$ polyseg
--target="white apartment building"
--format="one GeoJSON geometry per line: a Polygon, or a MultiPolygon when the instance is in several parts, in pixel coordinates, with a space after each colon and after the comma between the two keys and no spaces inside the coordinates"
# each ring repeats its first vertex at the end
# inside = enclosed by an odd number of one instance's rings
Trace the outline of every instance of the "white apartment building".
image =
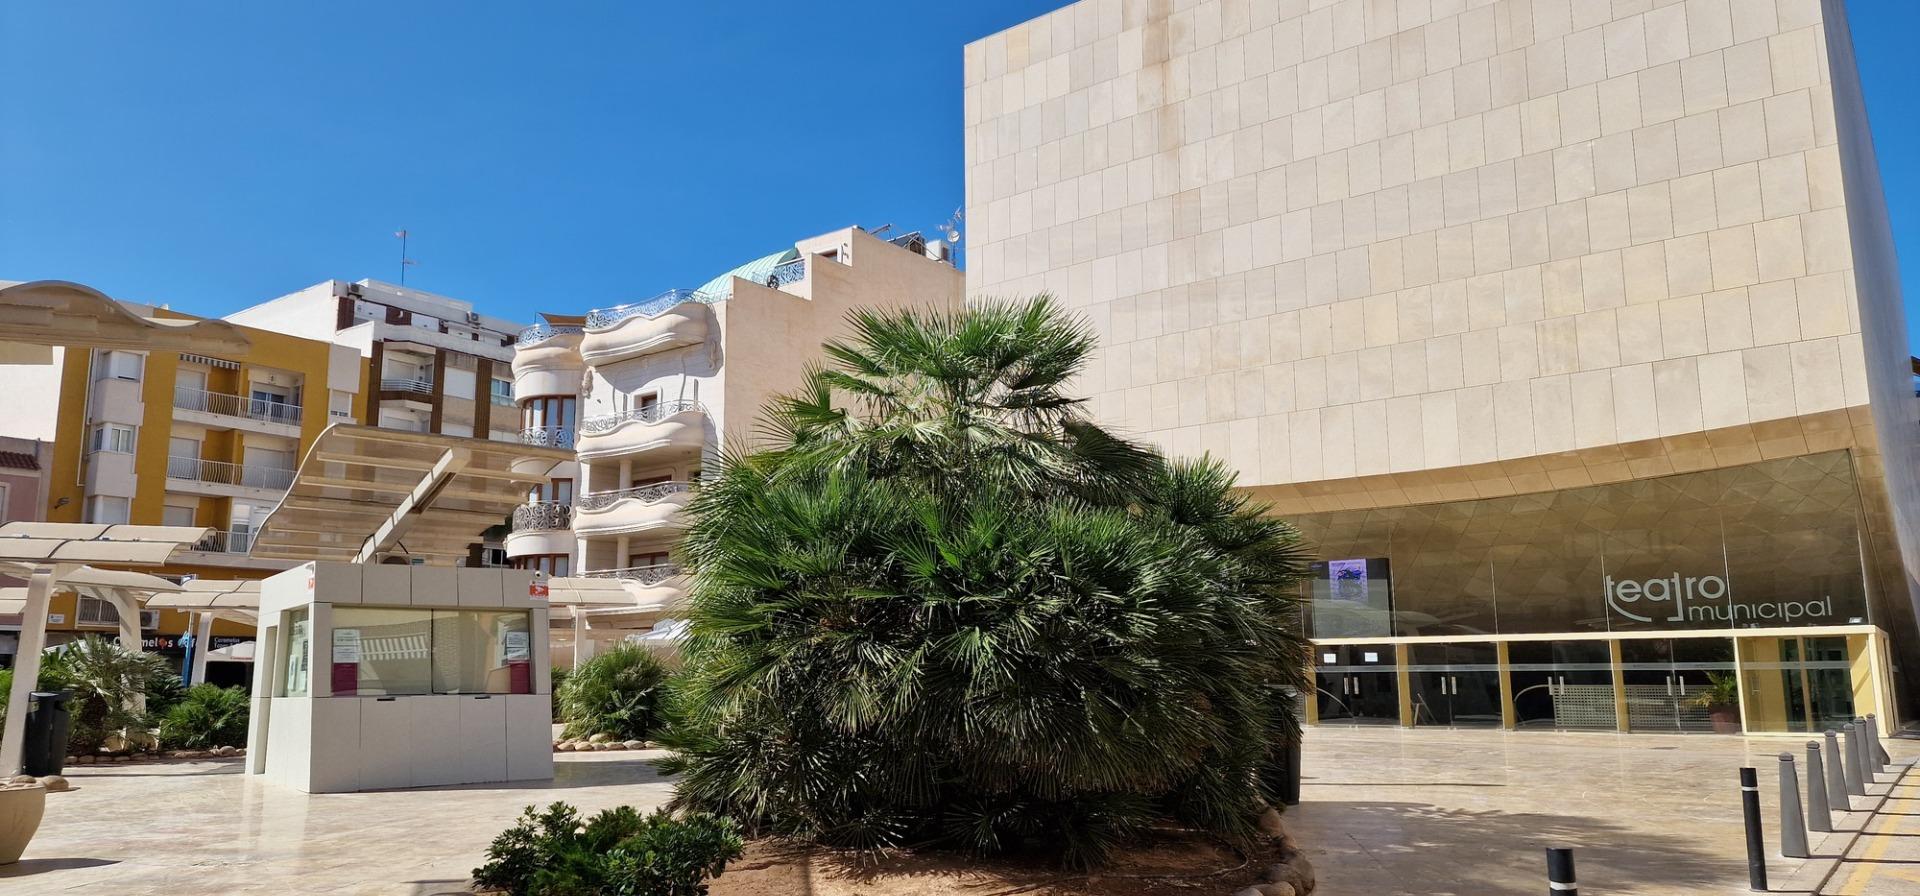
{"type": "Polygon", "coordinates": [[[686,583],[671,555],[684,525],[681,515],[704,466],[726,447],[740,447],[769,397],[794,387],[821,344],[839,334],[848,313],[857,308],[925,306],[957,308],[962,301],[963,277],[947,260],[946,246],[911,235],[888,239],[852,227],[804,240],[726,272],[696,289],[673,289],[644,301],[592,310],[583,316],[543,315],[545,321],[521,332],[513,364],[514,394],[522,417],[521,437],[532,443],[573,446],[579,461],[552,471],[552,480],[516,512],[504,547],[512,565],[551,573],[622,578],[636,596],[637,610],[597,611],[588,638],[615,639],[650,626],[680,602],[686,583]]]}

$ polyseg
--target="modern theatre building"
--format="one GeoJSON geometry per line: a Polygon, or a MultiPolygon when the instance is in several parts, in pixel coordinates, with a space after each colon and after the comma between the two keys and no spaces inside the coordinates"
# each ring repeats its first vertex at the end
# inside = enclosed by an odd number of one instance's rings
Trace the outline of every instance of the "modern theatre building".
{"type": "Polygon", "coordinates": [[[1920,687],[1920,636],[1915,630],[1920,420],[1891,237],[1842,1],[1817,0],[1085,0],[965,48],[968,290],[973,300],[1052,292],[1093,322],[1102,353],[1083,385],[1098,416],[1183,456],[1209,452],[1239,469],[1242,485],[1300,528],[1320,558],[1305,589],[1317,687],[1306,708],[1313,723],[1653,731],[1807,732],[1865,713],[1913,719],[1920,687]]]}

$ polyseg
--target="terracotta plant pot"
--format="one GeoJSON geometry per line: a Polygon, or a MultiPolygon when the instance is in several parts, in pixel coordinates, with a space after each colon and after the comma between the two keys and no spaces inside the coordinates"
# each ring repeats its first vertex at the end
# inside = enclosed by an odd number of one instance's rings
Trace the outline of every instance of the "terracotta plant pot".
{"type": "Polygon", "coordinates": [[[1738,707],[1711,707],[1708,712],[1713,732],[1723,734],[1737,734],[1742,732],[1738,707]]]}
{"type": "Polygon", "coordinates": [[[35,833],[43,817],[47,790],[42,785],[36,783],[28,785],[0,785],[0,865],[17,862],[35,833]]]}

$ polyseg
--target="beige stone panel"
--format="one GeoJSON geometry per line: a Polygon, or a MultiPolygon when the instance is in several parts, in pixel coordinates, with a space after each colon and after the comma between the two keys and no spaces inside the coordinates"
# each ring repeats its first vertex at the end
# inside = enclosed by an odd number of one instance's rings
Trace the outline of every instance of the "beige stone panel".
{"type": "Polygon", "coordinates": [[[1434,337],[1418,344],[1425,349],[1428,389],[1434,391],[1456,389],[1465,385],[1461,336],[1456,335],[1434,337]]]}
{"type": "Polygon", "coordinates": [[[1616,311],[1620,359],[1623,364],[1644,364],[1664,357],[1661,321],[1661,303],[1624,306],[1616,311]]]}
{"type": "Polygon", "coordinates": [[[1455,280],[1469,277],[1475,274],[1472,230],[1470,226],[1464,224],[1440,229],[1435,235],[1438,268],[1437,273],[1441,280],[1455,280]]]}
{"type": "Polygon", "coordinates": [[[1705,355],[1698,359],[1704,425],[1708,428],[1730,427],[1747,423],[1749,419],[1743,357],[1739,350],[1705,355]]]}
{"type": "Polygon", "coordinates": [[[1515,267],[1538,264],[1550,260],[1551,254],[1549,245],[1546,210],[1542,209],[1529,209],[1512,214],[1508,220],[1508,232],[1510,244],[1510,261],[1515,267]]]}
{"type": "Polygon", "coordinates": [[[1582,288],[1587,309],[1620,306],[1626,304],[1625,286],[1621,255],[1617,252],[1602,252],[1581,258],[1582,288]]]}
{"type": "Polygon", "coordinates": [[[1259,419],[1257,432],[1259,443],[1260,474],[1263,482],[1284,482],[1292,478],[1291,459],[1292,438],[1288,427],[1289,417],[1285,414],[1273,414],[1259,419]]]}
{"type": "Polygon", "coordinates": [[[1392,367],[1390,389],[1394,396],[1415,395],[1427,391],[1429,380],[1426,362],[1427,353],[1423,342],[1408,342],[1390,347],[1392,367]]]}
{"type": "Polygon", "coordinates": [[[1648,124],[1676,120],[1685,114],[1681,69],[1678,63],[1670,63],[1641,71],[1636,75],[1640,85],[1642,119],[1648,124]]]}
{"type": "Polygon", "coordinates": [[[1683,236],[1710,231],[1717,226],[1718,216],[1715,197],[1713,176],[1709,172],[1674,179],[1670,185],[1675,234],[1683,236]]]}
{"type": "Polygon", "coordinates": [[[1763,104],[1768,138],[1769,155],[1778,156],[1814,149],[1816,144],[1814,120],[1809,92],[1803,90],[1766,99],[1763,104]]]}
{"type": "Polygon", "coordinates": [[[1285,413],[1298,409],[1295,401],[1296,393],[1294,381],[1294,365],[1290,363],[1282,363],[1269,365],[1261,369],[1261,387],[1264,393],[1261,401],[1269,415],[1285,413]]]}
{"type": "Polygon", "coordinates": [[[1813,212],[1800,217],[1807,271],[1811,274],[1849,269],[1852,265],[1852,256],[1845,211],[1841,208],[1830,208],[1813,212]]]}
{"type": "Polygon", "coordinates": [[[1548,236],[1550,257],[1554,259],[1576,258],[1591,251],[1587,217],[1584,202],[1576,200],[1555,205],[1548,208],[1548,236]]]}
{"type": "Polygon", "coordinates": [[[1686,24],[1685,7],[1678,3],[1671,3],[1648,10],[1643,17],[1646,46],[1646,60],[1649,65],[1657,65],[1686,59],[1691,54],[1686,24]]]}
{"type": "Polygon", "coordinates": [[[1320,463],[1322,478],[1335,479],[1350,477],[1358,474],[1353,412],[1353,406],[1327,407],[1320,412],[1319,441],[1320,463]]]}
{"type": "Polygon", "coordinates": [[[1503,382],[1493,385],[1493,394],[1497,458],[1504,459],[1526,457],[1537,453],[1535,430],[1535,416],[1529,382],[1503,382]]]}
{"type": "Polygon", "coordinates": [[[1387,419],[1387,400],[1366,401],[1352,406],[1352,436],[1354,456],[1354,475],[1377,475],[1390,472],[1391,447],[1387,419]]]}
{"type": "Polygon", "coordinates": [[[1665,182],[1679,176],[1679,169],[1676,125],[1672,121],[1638,129],[1633,132],[1634,150],[1637,176],[1640,184],[1645,185],[1665,182]]]}
{"type": "Polygon", "coordinates": [[[1437,391],[1418,396],[1420,410],[1419,419],[1421,426],[1421,457],[1428,468],[1447,467],[1461,463],[1460,431],[1461,425],[1456,406],[1456,392],[1437,391]]]}
{"type": "Polygon", "coordinates": [[[1499,330],[1475,330],[1461,334],[1460,341],[1463,365],[1464,384],[1468,386],[1488,385],[1501,380],[1501,338],[1499,330]]]}
{"type": "Polygon", "coordinates": [[[1623,248],[1632,242],[1628,194],[1623,191],[1593,196],[1586,204],[1590,245],[1595,252],[1623,248]]]}
{"type": "Polygon", "coordinates": [[[1741,226],[1715,231],[1709,235],[1712,270],[1712,289],[1719,290],[1751,285],[1759,281],[1758,264],[1753,227],[1741,226]]]}
{"type": "Polygon", "coordinates": [[[1723,163],[1730,165],[1757,160],[1767,157],[1767,136],[1764,103],[1756,100],[1720,110],[1719,117],[1723,163]]]}
{"type": "Polygon", "coordinates": [[[1737,104],[1757,100],[1775,94],[1771,61],[1767,40],[1752,40],[1725,48],[1722,56],[1726,74],[1729,103],[1737,104]]]}
{"type": "Polygon", "coordinates": [[[1530,397],[1533,410],[1535,451],[1542,454],[1572,450],[1576,446],[1571,389],[1571,377],[1566,374],[1540,377],[1530,383],[1530,397]]]}
{"type": "Polygon", "coordinates": [[[1663,434],[1695,432],[1703,428],[1703,422],[1698,363],[1697,358],[1687,357],[1655,362],[1652,366],[1659,427],[1663,434]]]}
{"type": "Polygon", "coordinates": [[[1435,333],[1465,333],[1470,327],[1470,310],[1466,284],[1455,281],[1432,287],[1419,287],[1416,291],[1426,292],[1431,298],[1435,333]]]}
{"type": "Polygon", "coordinates": [[[1631,131],[1642,126],[1640,78],[1637,73],[1629,73],[1600,82],[1597,89],[1601,133],[1605,135],[1617,135],[1631,131]]]}
{"type": "Polygon", "coordinates": [[[1769,219],[1804,213],[1811,209],[1805,157],[1800,153],[1761,161],[1758,165],[1760,174],[1763,215],[1769,219]]]}
{"type": "Polygon", "coordinates": [[[1713,290],[1712,262],[1709,238],[1704,233],[1669,240],[1664,243],[1664,252],[1669,295],[1699,294],[1713,290]]]}
{"type": "Polygon", "coordinates": [[[1651,364],[1633,364],[1614,368],[1611,372],[1617,436],[1622,441],[1634,441],[1658,437],[1660,430],[1656,409],[1653,372],[1651,364]]]}
{"type": "Polygon", "coordinates": [[[1356,352],[1341,352],[1328,356],[1324,361],[1324,368],[1326,395],[1325,403],[1328,407],[1350,404],[1360,400],[1360,387],[1358,358],[1356,352]]]}
{"type": "Polygon", "coordinates": [[[1582,314],[1574,318],[1575,324],[1579,367],[1583,370],[1602,369],[1618,365],[1621,361],[1617,312],[1610,310],[1602,310],[1582,314]]]}
{"type": "Polygon", "coordinates": [[[1806,274],[1806,262],[1800,220],[1796,215],[1764,222],[1754,225],[1754,236],[1758,265],[1758,280],[1765,282],[1800,277],[1806,274]]]}
{"type": "Polygon", "coordinates": [[[1796,411],[1804,415],[1845,407],[1843,380],[1837,339],[1828,338],[1797,342],[1789,345],[1796,411]]]}
{"type": "Polygon", "coordinates": [[[1757,285],[1748,290],[1754,340],[1756,345],[1764,345],[1788,343],[1802,339],[1797,298],[1796,281],[1779,281],[1757,285]]]}
{"type": "Polygon", "coordinates": [[[1502,327],[1498,332],[1500,379],[1504,382],[1513,382],[1529,379],[1540,374],[1540,358],[1534,326],[1522,324],[1502,327]]]}
{"type": "Polygon", "coordinates": [[[1795,284],[1801,338],[1810,339],[1843,335],[1854,330],[1849,314],[1850,297],[1844,274],[1837,272],[1806,277],[1795,284]]]}
{"type": "Polygon", "coordinates": [[[1638,185],[1633,146],[1633,135],[1629,133],[1607,135],[1593,142],[1594,170],[1595,189],[1597,193],[1613,193],[1629,189],[1638,185]]]}
{"type": "Polygon", "coordinates": [[[1752,162],[1713,171],[1716,215],[1722,228],[1755,222],[1762,219],[1762,196],[1758,165],[1752,162]]]}
{"type": "Polygon", "coordinates": [[[1602,369],[1580,372],[1569,378],[1575,447],[1586,448],[1612,444],[1617,439],[1613,379],[1610,371],[1602,369]]]}
{"type": "Polygon", "coordinates": [[[1573,87],[1596,82],[1608,75],[1604,31],[1598,26],[1570,34],[1565,38],[1564,45],[1568,86],[1573,87]]]}
{"type": "Polygon", "coordinates": [[[1555,202],[1555,176],[1552,154],[1547,151],[1523,156],[1514,160],[1517,202],[1520,209],[1543,208],[1555,202]]]}
{"type": "Polygon", "coordinates": [[[1424,340],[1436,334],[1430,290],[1399,290],[1392,295],[1397,321],[1397,328],[1400,339],[1412,342],[1424,340]]]}
{"type": "Polygon", "coordinates": [[[1709,293],[1703,297],[1708,350],[1714,352],[1724,352],[1748,348],[1755,344],[1748,289],[1740,288],[1709,293]]]}
{"type": "Polygon", "coordinates": [[[1814,27],[1805,27],[1789,32],[1775,35],[1767,40],[1768,49],[1773,77],[1772,86],[1775,92],[1782,93],[1817,86],[1825,80],[1819,53],[1820,31],[1814,27]]]}
{"type": "Polygon", "coordinates": [[[1844,188],[1836,146],[1825,146],[1809,152],[1805,156],[1808,184],[1809,200],[1812,208],[1817,210],[1839,207],[1845,202],[1844,188]]]}
{"type": "Polygon", "coordinates": [[[1702,296],[1684,296],[1659,303],[1663,356],[1670,359],[1702,354],[1707,351],[1707,337],[1702,296]]]}
{"type": "MultiPolygon", "coordinates": [[[[1851,333],[1837,338],[1842,367],[1844,401],[1857,414],[1865,410],[1870,400],[1867,381],[1866,359],[1867,355],[1860,333],[1851,333]]],[[[1870,415],[1867,424],[1871,425],[1870,415]]]]}
{"type": "Polygon", "coordinates": [[[1666,180],[1632,188],[1627,194],[1630,225],[1630,241],[1635,244],[1643,244],[1658,240],[1664,240],[1673,237],[1673,214],[1671,202],[1670,185],[1666,180]]]}
{"type": "Polygon", "coordinates": [[[1481,216],[1489,218],[1513,214],[1519,209],[1518,201],[1515,166],[1512,159],[1504,159],[1479,168],[1476,173],[1478,186],[1481,216]]]}
{"type": "Polygon", "coordinates": [[[1581,368],[1578,322],[1575,317],[1559,317],[1537,322],[1534,326],[1534,335],[1538,356],[1538,369],[1542,375],[1568,374],[1581,368]]]}
{"type": "Polygon", "coordinates": [[[1379,347],[1364,349],[1353,353],[1357,370],[1359,399],[1364,401],[1387,398],[1395,393],[1392,347],[1379,347]]]}
{"type": "MultiPolygon", "coordinates": [[[[1514,300],[1523,293],[1518,284],[1508,287],[1509,320],[1515,322],[1537,319],[1544,316],[1560,316],[1577,314],[1588,309],[1582,279],[1582,259],[1568,259],[1548,263],[1537,268],[1537,276],[1524,277],[1524,281],[1531,289],[1532,309],[1535,313],[1528,315],[1516,314],[1514,300]]],[[[1518,274],[1535,272],[1530,268],[1523,271],[1513,271],[1506,279],[1511,283],[1518,274]]]]}
{"type": "Polygon", "coordinates": [[[1693,56],[1681,60],[1683,96],[1686,113],[1693,114],[1724,107],[1727,103],[1727,85],[1724,61],[1720,52],[1715,52],[1693,56]]]}
{"type": "Polygon", "coordinates": [[[1475,386],[1460,390],[1455,393],[1459,446],[1459,460],[1461,464],[1489,462],[1498,459],[1498,441],[1496,419],[1496,404],[1492,386],[1475,386]]]}

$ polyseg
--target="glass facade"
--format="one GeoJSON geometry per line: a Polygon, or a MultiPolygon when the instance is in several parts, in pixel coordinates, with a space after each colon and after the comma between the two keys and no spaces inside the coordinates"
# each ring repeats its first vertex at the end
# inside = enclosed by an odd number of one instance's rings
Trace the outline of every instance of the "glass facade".
{"type": "Polygon", "coordinates": [[[530,614],[523,610],[446,610],[334,605],[331,644],[321,648],[330,652],[332,694],[337,697],[442,694],[532,694],[530,614]]]}
{"type": "Polygon", "coordinates": [[[1848,452],[1838,451],[1738,467],[1518,496],[1305,515],[1291,520],[1323,561],[1313,565],[1306,587],[1310,636],[1319,639],[1761,628],[1869,623],[1861,555],[1860,504],[1848,452]]]}

